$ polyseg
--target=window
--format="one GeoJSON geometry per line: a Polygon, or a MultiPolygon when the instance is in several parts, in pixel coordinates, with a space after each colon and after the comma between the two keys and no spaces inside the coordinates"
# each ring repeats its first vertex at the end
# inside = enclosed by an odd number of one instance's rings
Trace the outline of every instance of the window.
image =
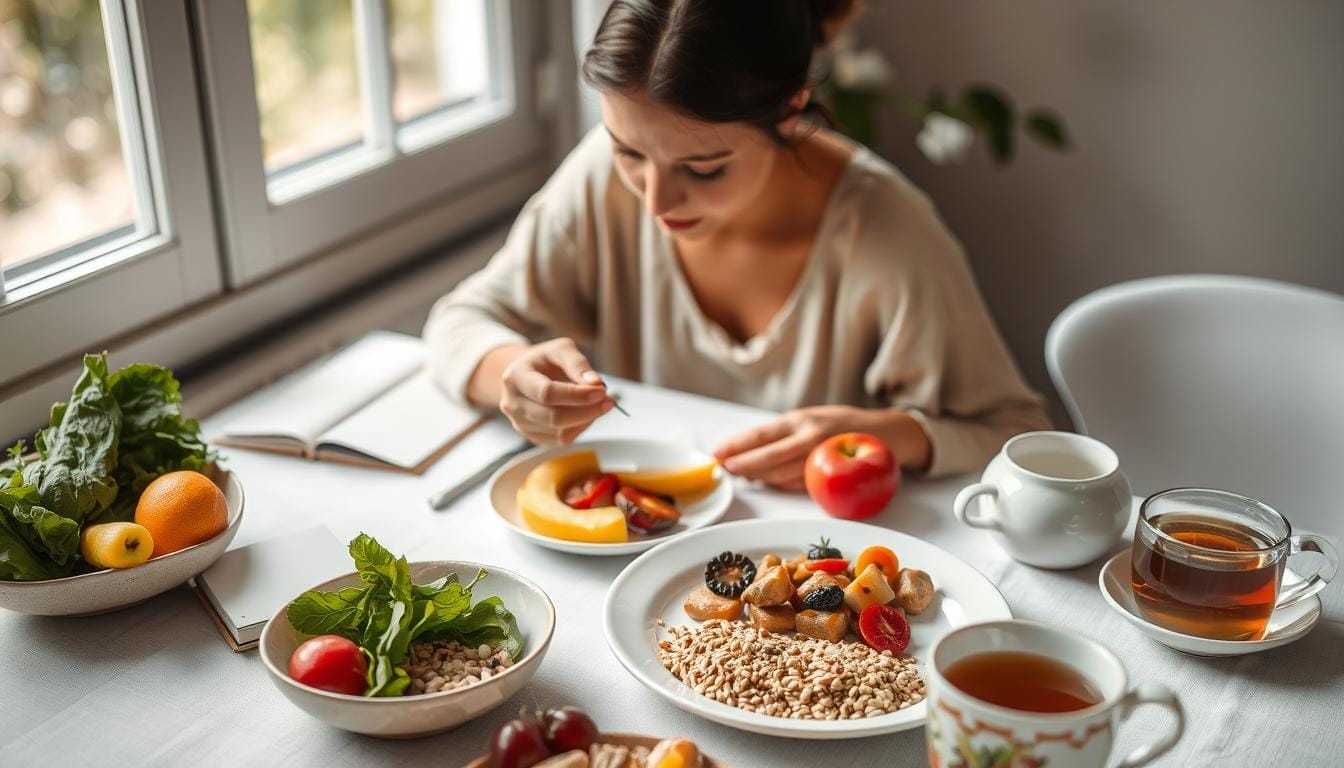
{"type": "Polygon", "coordinates": [[[203,188],[206,167],[198,114],[191,107],[196,98],[183,8],[157,9],[151,23],[137,2],[11,0],[0,4],[0,321],[6,344],[0,384],[51,361],[89,349],[101,341],[219,291],[222,283],[208,196],[168,198],[168,189],[203,188]],[[137,288],[135,301],[117,301],[131,285],[137,288]],[[149,77],[149,59],[166,70],[149,77]]]}
{"type": "Polygon", "coordinates": [[[522,14],[523,0],[249,0],[245,3],[198,2],[207,51],[206,62],[224,212],[232,280],[241,286],[324,251],[376,225],[460,190],[542,152],[542,131],[532,92],[533,57],[541,32],[534,13],[522,14]],[[227,45],[242,38],[251,45],[227,45]]]}
{"type": "Polygon", "coordinates": [[[56,373],[87,351],[136,349],[136,356],[173,366],[189,363],[387,272],[419,251],[471,229],[521,203],[542,182],[557,150],[572,142],[563,110],[575,91],[569,81],[568,4],[500,0],[0,0],[0,340],[0,430],[12,435],[32,427],[32,402],[68,392],[68,378],[56,373]]]}

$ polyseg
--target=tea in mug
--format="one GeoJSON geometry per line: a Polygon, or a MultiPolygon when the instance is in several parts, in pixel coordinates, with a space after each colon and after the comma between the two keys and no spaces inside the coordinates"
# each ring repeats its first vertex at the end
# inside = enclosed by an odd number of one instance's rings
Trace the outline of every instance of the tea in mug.
{"type": "Polygon", "coordinates": [[[992,651],[970,655],[951,664],[943,672],[943,677],[953,686],[969,695],[989,703],[1021,711],[1048,713],[1070,712],[1085,709],[1101,702],[1104,697],[1089,679],[1069,665],[1039,654],[1013,651],[992,651]]]}
{"type": "Polygon", "coordinates": [[[1250,526],[1208,515],[1174,512],[1150,518],[1149,525],[1186,546],[1176,545],[1142,531],[1136,535],[1132,559],[1132,586],[1137,606],[1149,621],[1182,634],[1222,640],[1252,640],[1262,637],[1275,606],[1284,560],[1268,550],[1275,544],[1250,526]]]}

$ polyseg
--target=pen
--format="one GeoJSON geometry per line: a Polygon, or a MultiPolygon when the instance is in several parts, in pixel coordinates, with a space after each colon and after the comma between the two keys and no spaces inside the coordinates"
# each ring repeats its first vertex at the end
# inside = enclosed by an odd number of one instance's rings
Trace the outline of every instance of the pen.
{"type": "Polygon", "coordinates": [[[434,510],[442,510],[475,486],[486,480],[496,471],[518,455],[532,448],[531,443],[525,443],[504,453],[488,464],[462,480],[428,497],[428,503],[434,510]]]}

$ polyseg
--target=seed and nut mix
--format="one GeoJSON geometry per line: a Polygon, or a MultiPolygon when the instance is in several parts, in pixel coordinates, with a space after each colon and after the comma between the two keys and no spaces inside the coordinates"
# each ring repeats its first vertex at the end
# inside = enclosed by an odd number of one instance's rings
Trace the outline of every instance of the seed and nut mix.
{"type": "Polygon", "coordinates": [[[667,628],[670,636],[659,643],[659,658],[665,668],[700,694],[747,711],[784,718],[837,720],[873,717],[903,709],[925,698],[925,685],[912,658],[895,658],[888,652],[880,653],[861,643],[845,642],[837,643],[790,635],[773,634],[742,623],[713,619],[696,626],[667,628]]]}
{"type": "Polygon", "coordinates": [[[484,645],[474,648],[464,647],[456,640],[447,642],[417,643],[412,645],[408,660],[400,665],[412,679],[404,694],[409,695],[431,693],[461,688],[484,681],[512,666],[514,661],[505,650],[484,645]]]}

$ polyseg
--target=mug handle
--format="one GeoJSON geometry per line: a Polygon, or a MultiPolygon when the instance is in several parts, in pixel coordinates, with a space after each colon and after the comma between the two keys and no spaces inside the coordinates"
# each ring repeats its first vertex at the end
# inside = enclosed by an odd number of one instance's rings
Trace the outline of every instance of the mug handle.
{"type": "Polygon", "coordinates": [[[1171,690],[1160,684],[1148,682],[1141,683],[1123,697],[1119,705],[1119,714],[1122,721],[1128,718],[1137,707],[1144,704],[1158,704],[1169,710],[1176,718],[1175,726],[1171,733],[1157,740],[1133,750],[1115,768],[1133,768],[1144,765],[1166,752],[1180,739],[1184,729],[1184,713],[1179,700],[1171,690]]]}
{"type": "Polygon", "coordinates": [[[1294,604],[1314,594],[1324,587],[1335,576],[1338,566],[1338,556],[1333,546],[1324,538],[1311,534],[1301,534],[1291,537],[1288,557],[1305,552],[1315,552],[1320,554],[1326,559],[1311,577],[1283,591],[1276,602],[1275,609],[1294,604]]]}
{"type": "Polygon", "coordinates": [[[968,514],[968,508],[972,500],[981,495],[988,495],[998,498],[998,487],[991,483],[980,482],[966,487],[959,492],[954,501],[954,512],[958,520],[967,525],[973,527],[1000,531],[1002,530],[996,515],[991,512],[972,516],[968,514]]]}

